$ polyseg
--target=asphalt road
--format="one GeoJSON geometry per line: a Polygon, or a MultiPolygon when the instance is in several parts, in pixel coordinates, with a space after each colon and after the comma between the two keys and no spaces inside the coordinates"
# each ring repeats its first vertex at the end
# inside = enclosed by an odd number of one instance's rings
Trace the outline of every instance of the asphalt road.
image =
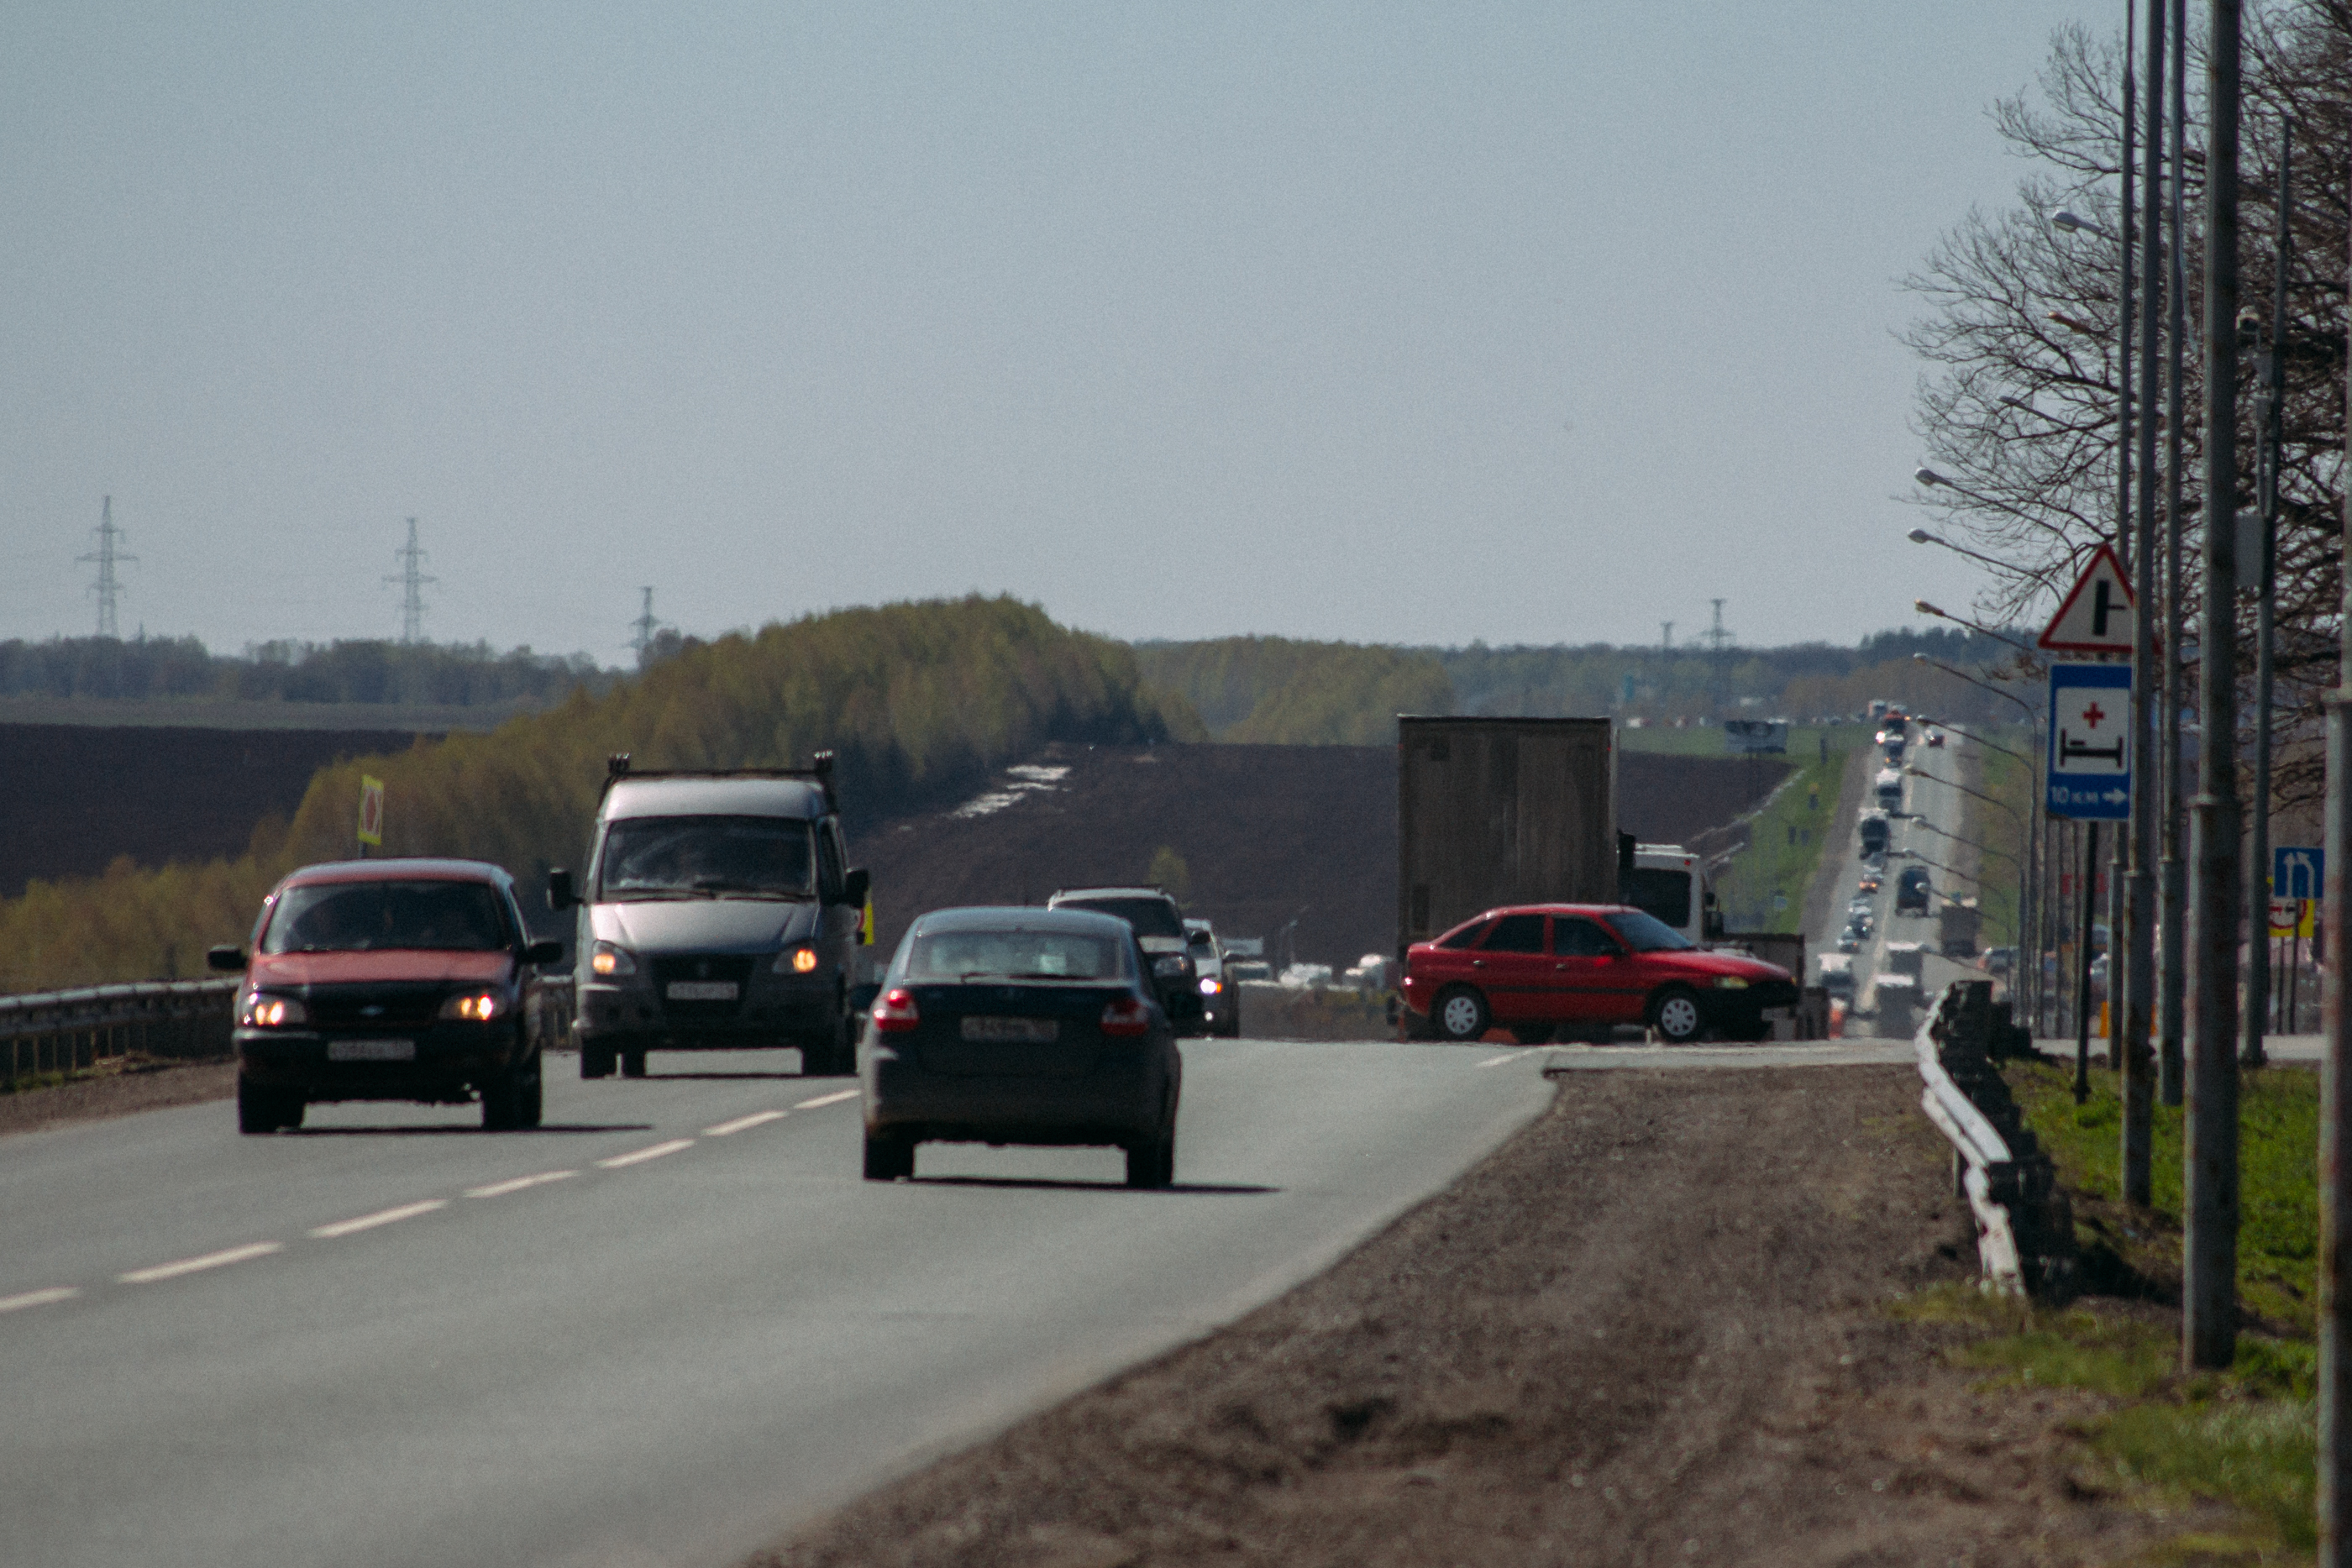
{"type": "Polygon", "coordinates": [[[805,1515],[1225,1321],[1308,1276],[1473,1163],[1549,1103],[1544,1051],[1189,1041],[1175,1190],[1127,1192],[1116,1152],[926,1147],[915,1184],[861,1182],[857,1109],[847,1080],[801,1080],[793,1052],[656,1056],[652,1080],[581,1082],[570,1057],[551,1059],[547,1126],[534,1134],[483,1134],[472,1108],[316,1106],[304,1134],[241,1139],[222,1103],[0,1139],[0,1564],[126,1565],[730,1563],[805,1515]]]}

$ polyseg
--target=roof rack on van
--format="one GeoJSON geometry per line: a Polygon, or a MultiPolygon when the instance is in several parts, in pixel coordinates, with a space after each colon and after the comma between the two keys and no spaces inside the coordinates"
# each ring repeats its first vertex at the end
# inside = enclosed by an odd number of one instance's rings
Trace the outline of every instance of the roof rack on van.
{"type": "Polygon", "coordinates": [[[765,779],[814,780],[822,788],[829,809],[838,810],[838,800],[833,784],[836,752],[829,749],[814,752],[808,768],[749,768],[727,769],[667,769],[634,771],[631,752],[615,752],[607,758],[607,772],[600,797],[621,781],[682,779],[765,779]]]}

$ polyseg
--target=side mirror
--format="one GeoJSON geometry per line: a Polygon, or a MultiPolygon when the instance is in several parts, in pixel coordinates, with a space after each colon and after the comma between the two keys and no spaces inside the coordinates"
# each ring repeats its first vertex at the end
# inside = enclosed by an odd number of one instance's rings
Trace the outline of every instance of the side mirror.
{"type": "Polygon", "coordinates": [[[556,962],[563,957],[564,946],[559,939],[543,939],[530,943],[523,950],[522,960],[526,965],[544,965],[556,962]]]}
{"type": "Polygon", "coordinates": [[[243,972],[248,960],[243,947],[234,946],[215,946],[207,950],[207,965],[210,969],[221,972],[243,972]]]}
{"type": "Polygon", "coordinates": [[[547,901],[551,910],[560,912],[573,908],[578,902],[571,871],[565,868],[555,868],[548,873],[547,901]]]}
{"type": "Polygon", "coordinates": [[[841,902],[862,908],[867,900],[871,883],[870,874],[866,868],[855,867],[848,870],[844,876],[841,902]]]}

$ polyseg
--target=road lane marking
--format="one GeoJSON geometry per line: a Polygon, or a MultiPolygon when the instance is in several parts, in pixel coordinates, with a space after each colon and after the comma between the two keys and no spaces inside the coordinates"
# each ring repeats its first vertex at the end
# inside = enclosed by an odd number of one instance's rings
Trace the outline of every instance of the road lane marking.
{"type": "Polygon", "coordinates": [[[825,1106],[857,1097],[861,1091],[854,1088],[798,1103],[793,1109],[806,1110],[825,1106]]]}
{"type": "Polygon", "coordinates": [[[315,1239],[336,1239],[435,1211],[446,1206],[446,1199],[435,1198],[411,1203],[368,1215],[314,1228],[309,1234],[315,1239]]]}
{"type": "Polygon", "coordinates": [[[32,1291],[7,1297],[0,1297],[0,1314],[63,1301],[79,1295],[79,1289],[71,1287],[56,1287],[32,1291]]]}
{"type": "Polygon", "coordinates": [[[1492,1057],[1475,1065],[1480,1068],[1490,1067],[1517,1059],[1517,1053],[1507,1053],[1492,1057]]]}
{"type": "Polygon", "coordinates": [[[253,1260],[282,1250],[284,1244],[275,1241],[260,1241],[243,1245],[200,1256],[126,1272],[118,1276],[119,1282],[126,1284],[142,1284],[161,1281],[196,1272],[253,1260]]]}
{"type": "Polygon", "coordinates": [[[788,1113],[780,1109],[769,1109],[734,1119],[706,1129],[703,1135],[714,1137],[724,1136],[784,1117],[788,1113]]]}
{"type": "Polygon", "coordinates": [[[486,1198],[503,1196],[530,1187],[576,1176],[579,1173],[575,1170],[554,1170],[509,1179],[468,1189],[466,1196],[477,1198],[486,1198]]]}
{"type": "Polygon", "coordinates": [[[677,1139],[652,1145],[625,1154],[595,1162],[599,1168],[615,1169],[669,1155],[692,1146],[693,1139],[677,1139]]]}

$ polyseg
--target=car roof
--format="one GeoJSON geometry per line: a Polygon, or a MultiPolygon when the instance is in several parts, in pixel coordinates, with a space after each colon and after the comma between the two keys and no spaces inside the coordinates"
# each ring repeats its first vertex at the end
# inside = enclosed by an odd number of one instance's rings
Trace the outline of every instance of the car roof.
{"type": "Polygon", "coordinates": [[[1612,915],[1646,913],[1633,905],[1619,904],[1577,904],[1547,903],[1517,904],[1491,908],[1472,918],[1481,920],[1513,914],[1542,914],[1588,915],[1612,915]]]}
{"type": "Polygon", "coordinates": [[[604,820],[710,815],[767,817],[806,821],[823,818],[829,810],[823,785],[811,779],[779,777],[681,776],[625,778],[615,780],[606,793],[599,814],[604,820]]]}
{"type": "Polygon", "coordinates": [[[512,878],[502,867],[486,862],[438,857],[400,857],[323,862],[300,868],[281,879],[281,888],[316,883],[435,880],[485,883],[504,886],[511,885],[512,878]]]}
{"type": "Polygon", "coordinates": [[[918,917],[911,929],[926,934],[967,930],[1020,930],[1132,937],[1132,926],[1117,916],[1088,910],[1047,908],[1031,904],[959,907],[930,911],[918,917]]]}
{"type": "Polygon", "coordinates": [[[1163,899],[1174,904],[1174,897],[1162,888],[1146,885],[1120,885],[1059,889],[1050,895],[1049,904],[1066,900],[1107,898],[1111,897],[1163,899]]]}

